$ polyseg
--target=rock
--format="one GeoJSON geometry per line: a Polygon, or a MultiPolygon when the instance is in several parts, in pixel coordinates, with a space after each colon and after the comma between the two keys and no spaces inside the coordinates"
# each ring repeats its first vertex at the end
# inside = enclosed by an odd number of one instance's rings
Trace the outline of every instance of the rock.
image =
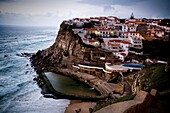
{"type": "Polygon", "coordinates": [[[26,71],[25,74],[28,74],[29,71],[26,71]]]}
{"type": "Polygon", "coordinates": [[[34,81],[37,81],[37,78],[33,78],[34,81]]]}
{"type": "Polygon", "coordinates": [[[6,57],[8,57],[8,55],[4,55],[4,59],[6,57]]]}
{"type": "Polygon", "coordinates": [[[156,96],[158,92],[156,89],[152,89],[150,93],[152,96],[156,96]]]}
{"type": "Polygon", "coordinates": [[[32,53],[19,53],[21,54],[17,53],[16,55],[22,57],[30,57],[34,54],[32,53]]]}

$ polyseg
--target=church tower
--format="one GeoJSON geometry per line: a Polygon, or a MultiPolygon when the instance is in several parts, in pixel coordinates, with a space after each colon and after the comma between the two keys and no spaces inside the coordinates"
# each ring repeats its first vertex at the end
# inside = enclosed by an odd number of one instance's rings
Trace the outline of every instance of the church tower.
{"type": "Polygon", "coordinates": [[[133,11],[130,17],[130,19],[134,19],[134,16],[133,11]]]}

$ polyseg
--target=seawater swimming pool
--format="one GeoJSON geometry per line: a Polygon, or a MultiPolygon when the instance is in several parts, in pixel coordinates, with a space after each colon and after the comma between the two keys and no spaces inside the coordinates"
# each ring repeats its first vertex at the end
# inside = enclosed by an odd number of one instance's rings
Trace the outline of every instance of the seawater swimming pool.
{"type": "Polygon", "coordinates": [[[123,64],[123,66],[127,67],[131,67],[134,68],[132,67],[137,68],[144,68],[144,65],[140,64],[128,63],[130,64],[123,64]]]}

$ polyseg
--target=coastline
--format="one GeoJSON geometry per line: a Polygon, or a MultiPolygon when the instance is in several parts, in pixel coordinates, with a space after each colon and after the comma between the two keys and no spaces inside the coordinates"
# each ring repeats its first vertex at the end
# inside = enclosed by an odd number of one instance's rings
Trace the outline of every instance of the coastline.
{"type": "MultiPolygon", "coordinates": [[[[70,107],[66,109],[66,112],[67,113],[73,112],[67,110],[71,108],[74,112],[78,112],[82,111],[76,106],[83,106],[87,105],[88,112],[92,112],[88,109],[92,102],[87,102],[88,101],[99,101],[98,105],[95,106],[94,111],[115,103],[133,99],[134,96],[139,93],[140,90],[149,91],[157,85],[159,86],[159,80],[155,80],[157,73],[162,73],[160,77],[165,74],[163,65],[158,67],[155,65],[160,58],[164,58],[164,63],[169,63],[165,62],[166,60],[167,54],[162,55],[158,55],[159,53],[163,53],[163,50],[156,51],[160,46],[153,48],[155,45],[160,45],[160,43],[155,43],[158,42],[154,40],[149,42],[145,41],[142,36],[136,37],[137,36],[131,37],[131,35],[127,41],[124,37],[115,36],[114,38],[111,33],[113,29],[107,29],[108,33],[108,37],[101,33],[99,29],[91,29],[92,26],[86,29],[83,25],[80,30],[80,28],[78,28],[67,21],[63,21],[60,27],[55,43],[50,47],[44,50],[38,52],[32,56],[31,61],[35,69],[40,76],[44,79],[45,83],[52,94],[56,95],[60,98],[66,98],[72,100],[85,100],[86,102],[82,101],[76,101],[70,102],[70,107]],[[99,92],[101,94],[98,96],[84,96],[76,94],[64,94],[56,90],[47,75],[44,73],[51,72],[58,73],[76,80],[89,86],[99,92]],[[129,63],[128,66],[122,67],[123,63],[129,63]],[[94,32],[88,32],[88,30],[94,30],[94,32]],[[103,41],[99,39],[101,34],[103,41]],[[153,46],[148,46],[150,42],[153,46]],[[120,44],[112,44],[117,42],[120,44]],[[145,61],[150,58],[152,60],[145,61]],[[148,65],[145,67],[140,65],[144,65],[148,65]],[[117,51],[113,51],[114,48],[117,51]],[[151,65],[153,69],[151,71],[151,65]],[[150,49],[150,51],[146,50],[150,49]],[[155,85],[156,82],[158,83],[155,85]]],[[[161,42],[167,45],[169,43],[161,42]]],[[[96,25],[95,23],[92,24],[96,25]]]]}

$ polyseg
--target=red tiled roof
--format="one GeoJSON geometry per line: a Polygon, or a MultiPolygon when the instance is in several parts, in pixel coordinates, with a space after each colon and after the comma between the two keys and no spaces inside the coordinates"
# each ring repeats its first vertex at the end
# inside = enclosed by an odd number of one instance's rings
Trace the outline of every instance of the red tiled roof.
{"type": "Polygon", "coordinates": [[[158,21],[154,21],[151,23],[158,23],[158,21]]]}
{"type": "Polygon", "coordinates": [[[104,43],[101,45],[106,46],[106,44],[104,43]]]}
{"type": "Polygon", "coordinates": [[[161,30],[155,30],[155,32],[164,32],[161,30]]]}
{"type": "Polygon", "coordinates": [[[98,40],[90,40],[89,38],[89,42],[93,43],[94,42],[98,42],[98,40]]]}
{"type": "Polygon", "coordinates": [[[132,44],[129,42],[124,40],[120,41],[125,44],[132,44]]]}
{"type": "Polygon", "coordinates": [[[133,28],[131,27],[135,28],[135,26],[133,25],[127,27],[130,27],[133,28]]]}
{"type": "Polygon", "coordinates": [[[98,29],[101,31],[110,31],[112,30],[106,29],[102,28],[104,29],[98,29]]]}
{"type": "Polygon", "coordinates": [[[127,32],[124,32],[124,34],[132,33],[136,33],[139,34],[139,32],[131,31],[127,32]]]}
{"type": "Polygon", "coordinates": [[[83,38],[84,41],[87,41],[89,39],[83,38]]]}
{"type": "Polygon", "coordinates": [[[129,21],[124,23],[128,24],[131,23],[135,24],[135,21],[129,21]]]}
{"type": "Polygon", "coordinates": [[[130,32],[125,32],[122,34],[128,34],[130,32]]]}
{"type": "Polygon", "coordinates": [[[98,29],[92,28],[85,28],[85,30],[89,31],[93,31],[98,29]]]}
{"type": "Polygon", "coordinates": [[[116,26],[112,24],[110,25],[107,26],[116,26]]]}
{"type": "Polygon", "coordinates": [[[123,40],[111,40],[108,42],[116,42],[126,44],[132,44],[130,42],[123,40]]]}
{"type": "Polygon", "coordinates": [[[110,43],[108,44],[115,47],[119,47],[120,45],[121,44],[116,44],[110,43]]]}
{"type": "Polygon", "coordinates": [[[123,56],[126,56],[126,54],[124,53],[119,53],[123,56]]]}
{"type": "Polygon", "coordinates": [[[115,59],[111,58],[107,58],[106,60],[109,61],[113,61],[115,59]]]}
{"type": "Polygon", "coordinates": [[[121,42],[123,40],[109,40],[109,42],[121,42]]]}
{"type": "Polygon", "coordinates": [[[138,24],[147,24],[145,22],[137,21],[137,22],[134,23],[138,24]]]}
{"type": "Polygon", "coordinates": [[[100,42],[98,40],[94,40],[85,38],[82,39],[85,41],[89,41],[91,43],[96,42],[100,42]]]}

